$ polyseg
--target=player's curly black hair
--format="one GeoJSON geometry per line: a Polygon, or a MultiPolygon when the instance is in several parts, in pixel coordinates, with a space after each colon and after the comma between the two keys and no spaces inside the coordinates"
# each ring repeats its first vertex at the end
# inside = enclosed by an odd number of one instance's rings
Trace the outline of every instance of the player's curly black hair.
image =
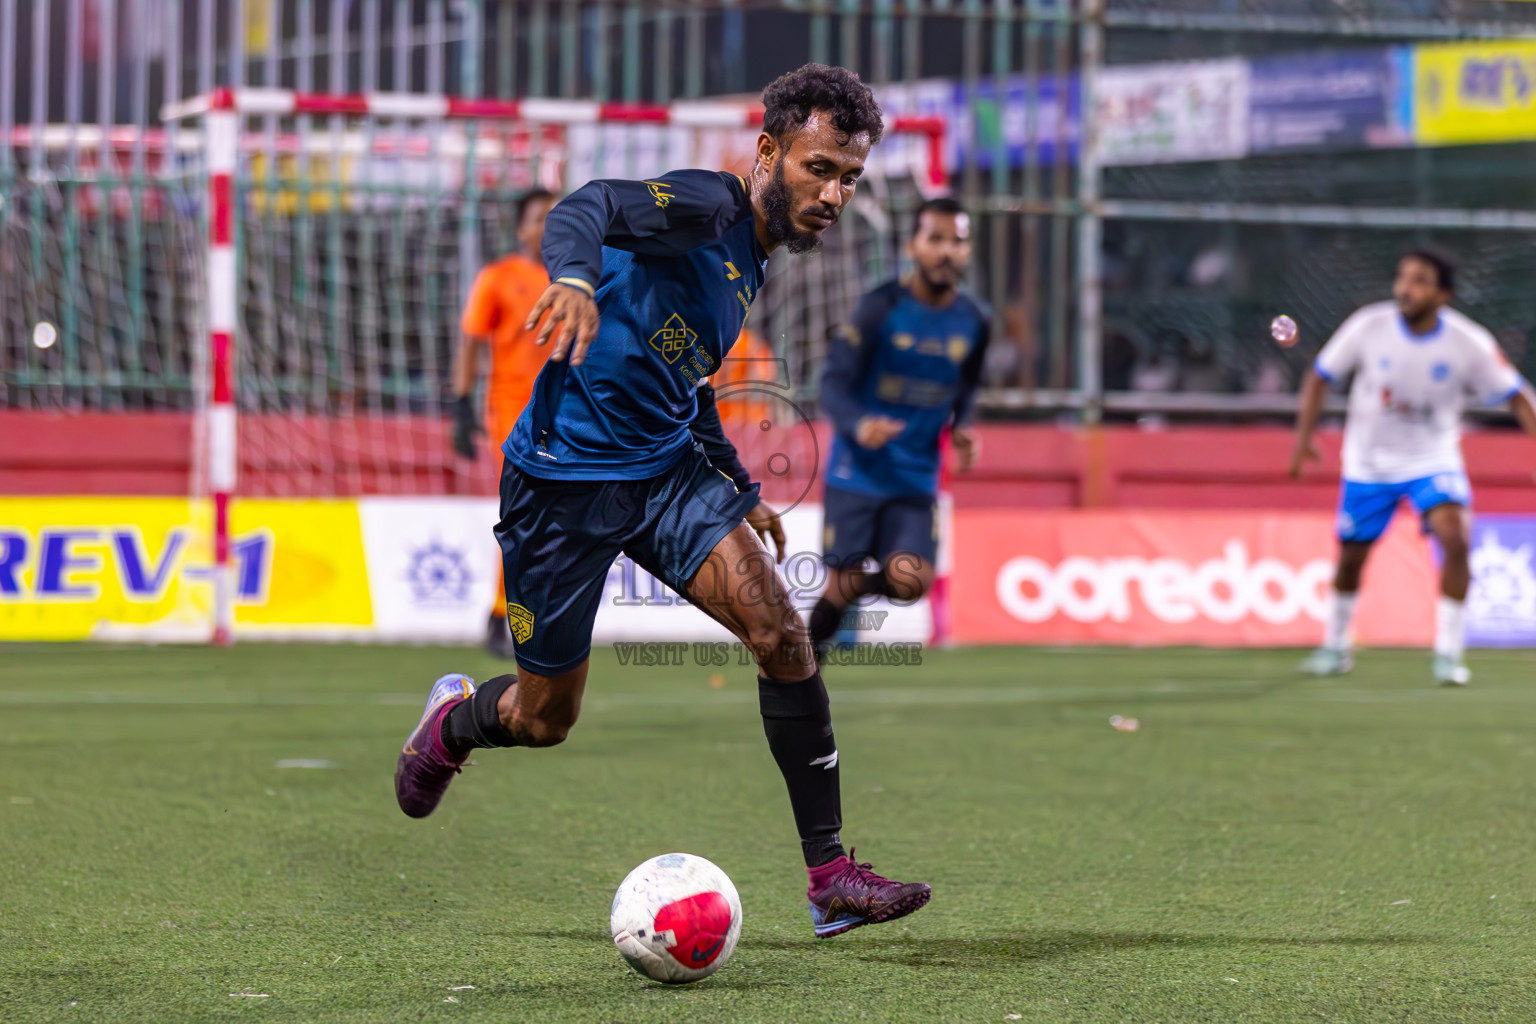
{"type": "Polygon", "coordinates": [[[1450,258],[1436,249],[1421,247],[1405,252],[1398,260],[1415,259],[1428,265],[1436,272],[1437,286],[1444,291],[1454,294],[1455,288],[1456,267],[1450,258]]]}
{"type": "Polygon", "coordinates": [[[556,202],[559,197],[553,192],[543,188],[534,188],[518,199],[515,206],[515,219],[514,224],[521,224],[529,207],[538,202],[556,202]]]}
{"type": "Polygon", "coordinates": [[[782,144],[803,127],[814,111],[830,112],[835,131],[851,136],[867,132],[871,143],[878,143],[883,135],[882,112],[870,91],[854,73],[844,68],[815,63],[809,63],[776,78],[763,92],[762,99],[765,109],[763,129],[782,144]]]}
{"type": "Polygon", "coordinates": [[[920,233],[923,214],[930,212],[952,216],[965,214],[965,209],[959,201],[951,197],[943,196],[924,200],[913,213],[912,232],[914,236],[920,233]]]}

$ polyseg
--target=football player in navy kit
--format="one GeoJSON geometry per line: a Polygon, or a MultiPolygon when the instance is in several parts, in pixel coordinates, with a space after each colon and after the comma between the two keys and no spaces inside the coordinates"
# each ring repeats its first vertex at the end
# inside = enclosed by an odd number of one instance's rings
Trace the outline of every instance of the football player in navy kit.
{"type": "Polygon", "coordinates": [[[907,250],[914,269],[906,279],[890,281],[862,298],[851,324],[836,335],[821,386],[821,408],[837,429],[826,471],[824,553],[829,572],[827,589],[811,613],[810,630],[815,648],[822,651],[836,634],[845,610],[860,597],[881,594],[896,600],[916,601],[933,585],[937,545],[936,508],[942,431],[949,426],[961,469],[973,463],[977,443],[966,425],[990,336],[991,310],[959,286],[972,257],[969,217],[954,199],[929,199],[918,209],[907,250]]]}
{"type": "Polygon", "coordinates": [[[574,192],[548,214],[542,252],[552,283],[528,318],[553,349],[526,410],[505,442],[499,537],[518,671],[481,684],[452,673],[434,683],[425,713],[403,748],[396,770],[397,800],[413,818],[429,815],[475,748],[549,746],[562,742],[577,719],[588,671],[592,627],[609,567],[621,551],[728,628],[757,654],[761,713],[770,749],[785,778],[808,872],[812,926],[818,938],[907,915],[928,902],[929,886],[884,879],[841,847],[840,772],[827,695],[802,621],[759,538],[769,534],[783,559],[783,532],[723,433],[708,379],[739,335],[774,247],[810,252],[852,198],[870,148],[882,137],[881,114],[868,89],[847,70],[812,64],[778,78],[763,93],[764,125],[750,176],[687,169],[644,181],[596,180],[574,192]]]}

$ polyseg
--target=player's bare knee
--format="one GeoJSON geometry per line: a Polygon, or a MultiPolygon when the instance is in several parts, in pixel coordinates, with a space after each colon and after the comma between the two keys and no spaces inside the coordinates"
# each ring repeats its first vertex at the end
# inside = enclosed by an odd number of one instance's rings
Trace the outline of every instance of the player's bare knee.
{"type": "Polygon", "coordinates": [[[808,678],[817,671],[814,653],[808,640],[777,646],[759,653],[758,664],[760,674],[765,678],[791,682],[796,682],[808,678]]]}
{"type": "Polygon", "coordinates": [[[910,602],[918,600],[930,590],[935,577],[935,569],[931,562],[912,554],[898,553],[889,558],[883,568],[883,583],[881,591],[886,597],[899,602],[910,602]]]}
{"type": "Polygon", "coordinates": [[[934,574],[931,568],[920,570],[897,571],[887,570],[885,578],[884,594],[892,600],[900,602],[913,602],[923,597],[932,587],[934,574]]]}
{"type": "Polygon", "coordinates": [[[771,615],[755,614],[742,624],[744,635],[743,640],[751,649],[760,662],[766,653],[779,643],[784,631],[771,615]]]}
{"type": "Polygon", "coordinates": [[[769,678],[798,680],[814,672],[814,655],[811,649],[809,634],[797,611],[791,605],[778,608],[764,610],[771,613],[755,617],[748,631],[748,643],[763,675],[769,678]]]}

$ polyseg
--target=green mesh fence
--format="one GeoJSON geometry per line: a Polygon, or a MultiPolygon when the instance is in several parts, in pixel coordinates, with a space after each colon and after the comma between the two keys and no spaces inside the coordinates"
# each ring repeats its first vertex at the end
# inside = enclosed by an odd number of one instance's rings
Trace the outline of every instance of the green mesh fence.
{"type": "Polygon", "coordinates": [[[1106,227],[1105,302],[1106,387],[1111,390],[1174,390],[1271,393],[1289,392],[1333,330],[1360,305],[1389,298],[1396,259],[1409,249],[1426,244],[1453,257],[1459,265],[1457,307],[1491,329],[1509,357],[1531,377],[1536,368],[1536,231],[1484,231],[1131,222],[1112,222],[1106,227]],[[1269,336],[1269,320],[1283,312],[1297,321],[1302,337],[1292,348],[1281,348],[1269,336]]]}
{"type": "Polygon", "coordinates": [[[187,340],[195,335],[201,302],[201,229],[195,201],[178,182],[149,182],[111,175],[85,177],[12,177],[0,180],[0,407],[130,410],[189,409],[193,406],[194,351],[187,340]],[[53,339],[46,349],[36,343],[53,339]]]}

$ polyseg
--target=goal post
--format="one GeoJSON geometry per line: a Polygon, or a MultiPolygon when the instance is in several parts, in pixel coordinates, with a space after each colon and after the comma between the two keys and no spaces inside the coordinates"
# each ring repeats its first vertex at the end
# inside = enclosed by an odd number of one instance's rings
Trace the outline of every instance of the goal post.
{"type": "MultiPolygon", "coordinates": [[[[681,167],[750,168],[764,111],[752,101],[691,101],[660,105],[535,98],[500,100],[419,94],[318,94],[271,88],[225,89],[165,105],[162,120],[182,126],[179,155],[204,219],[201,341],[192,464],[213,513],[213,639],[230,643],[239,598],[229,516],[233,496],[317,498],[385,494],[489,494],[494,484],[449,454],[443,420],[465,289],[479,265],[511,248],[517,199],[535,186],[565,193],[596,177],[646,177],[681,167]]],[[[923,197],[947,191],[946,127],[941,117],[897,117],[873,155],[859,197],[816,261],[775,261],[748,324],[773,354],[771,380],[741,380],[743,413],[759,408],[768,387],[785,400],[763,423],[792,421],[809,398],[828,339],[863,294],[898,269],[905,216],[923,197]]],[[[820,445],[796,436],[777,446],[742,417],[734,436],[770,499],[792,501],[811,492],[820,445]]]]}

